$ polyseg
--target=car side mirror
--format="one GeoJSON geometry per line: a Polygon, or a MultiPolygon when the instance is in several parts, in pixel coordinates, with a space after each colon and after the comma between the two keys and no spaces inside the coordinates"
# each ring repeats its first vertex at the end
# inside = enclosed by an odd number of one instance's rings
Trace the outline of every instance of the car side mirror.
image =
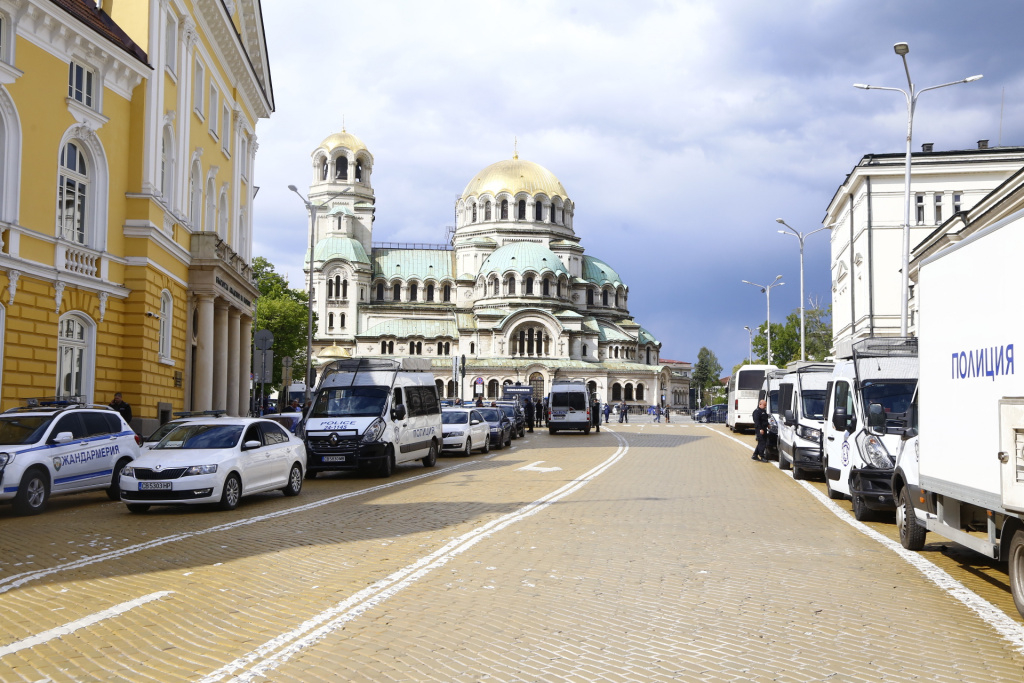
{"type": "Polygon", "coordinates": [[[849,419],[844,406],[836,406],[832,418],[832,424],[835,429],[839,431],[846,431],[849,423],[849,419]]]}
{"type": "Polygon", "coordinates": [[[784,410],[784,421],[786,425],[791,425],[795,423],[796,419],[794,411],[790,409],[784,410]]]}
{"type": "Polygon", "coordinates": [[[56,443],[60,444],[67,443],[74,440],[73,432],[61,432],[52,438],[52,443],[56,443]]]}
{"type": "Polygon", "coordinates": [[[263,445],[259,440],[250,440],[243,443],[243,450],[247,450],[259,448],[263,445]]]}
{"type": "Polygon", "coordinates": [[[874,432],[884,433],[886,428],[886,417],[884,407],[879,403],[871,403],[868,408],[868,425],[870,430],[874,432]]]}
{"type": "Polygon", "coordinates": [[[407,412],[406,408],[404,404],[399,404],[392,409],[392,415],[394,420],[402,420],[406,418],[407,412]]]}
{"type": "Polygon", "coordinates": [[[470,422],[471,425],[477,425],[481,423],[481,421],[477,419],[475,419],[470,422]]]}

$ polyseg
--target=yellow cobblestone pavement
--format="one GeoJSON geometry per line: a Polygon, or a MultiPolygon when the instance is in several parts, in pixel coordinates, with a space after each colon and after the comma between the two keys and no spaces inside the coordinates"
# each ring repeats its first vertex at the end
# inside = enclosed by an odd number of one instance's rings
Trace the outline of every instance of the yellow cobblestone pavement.
{"type": "MultiPolygon", "coordinates": [[[[391,481],[342,475],[308,481],[298,499],[271,494],[247,498],[235,512],[161,508],[137,516],[97,494],[53,500],[49,513],[21,519],[0,507],[0,681],[182,681],[214,676],[220,680],[583,681],[1023,681],[1024,655],[977,616],[888,549],[841,521],[782,471],[749,460],[749,449],[704,426],[675,424],[619,425],[590,436],[536,432],[510,450],[469,458],[443,458],[435,470],[402,466],[391,481]],[[90,622],[101,611],[124,611],[90,622]]],[[[1017,620],[1005,583],[1005,569],[930,542],[924,554],[1017,620]]],[[[896,529],[882,520],[871,526],[892,539],[896,529]]]]}

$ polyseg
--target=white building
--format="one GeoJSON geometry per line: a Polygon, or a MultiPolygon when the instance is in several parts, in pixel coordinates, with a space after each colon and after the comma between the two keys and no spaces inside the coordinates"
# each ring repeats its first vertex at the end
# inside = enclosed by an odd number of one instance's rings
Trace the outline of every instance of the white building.
{"type": "MultiPolygon", "coordinates": [[[[904,214],[905,154],[864,155],[837,190],[827,209],[823,224],[831,228],[831,255],[833,346],[837,356],[847,355],[852,341],[874,336],[899,336],[902,305],[902,229],[904,214]]],[[[1024,147],[988,148],[988,141],[981,140],[977,149],[935,152],[929,143],[912,156],[911,197],[911,250],[959,213],[970,209],[1024,165],[1024,147]]],[[[913,282],[911,283],[909,332],[914,330],[913,282]]]]}
{"type": "Polygon", "coordinates": [[[537,164],[516,157],[490,165],[472,177],[455,206],[456,224],[444,245],[404,245],[373,242],[375,199],[372,186],[373,156],[362,141],[345,131],[330,136],[313,151],[309,200],[319,206],[313,244],[312,271],[315,307],[319,320],[313,352],[328,357],[342,349],[353,356],[432,356],[437,383],[444,397],[500,396],[502,384],[532,385],[538,397],[548,391],[552,379],[583,379],[605,401],[652,404],[666,395],[671,371],[659,363],[660,343],[629,315],[629,288],[606,262],[586,253],[574,228],[574,205],[558,177],[537,164]],[[452,358],[466,355],[467,371],[461,389],[452,378],[452,358]]]}

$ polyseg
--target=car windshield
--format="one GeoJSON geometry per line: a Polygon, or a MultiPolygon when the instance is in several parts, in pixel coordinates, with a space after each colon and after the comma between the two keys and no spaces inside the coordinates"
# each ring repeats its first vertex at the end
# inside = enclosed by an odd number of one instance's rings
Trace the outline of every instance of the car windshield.
{"type": "Polygon", "coordinates": [[[38,442],[53,419],[49,416],[19,416],[15,415],[0,418],[0,445],[18,445],[38,442]]]}
{"type": "Polygon", "coordinates": [[[341,417],[360,417],[377,416],[382,415],[389,393],[388,387],[370,386],[325,388],[319,391],[309,417],[314,418],[341,417]]]}
{"type": "Polygon", "coordinates": [[[177,422],[168,422],[162,425],[145,439],[145,443],[157,443],[172,430],[181,425],[183,423],[177,422]]]}
{"type": "Polygon", "coordinates": [[[468,413],[460,411],[450,411],[452,412],[442,411],[442,424],[468,424],[468,413]]]}
{"type": "Polygon", "coordinates": [[[502,405],[499,406],[504,413],[511,418],[515,417],[516,412],[514,406],[510,405],[502,405]]]}
{"type": "Polygon", "coordinates": [[[862,386],[865,414],[868,414],[869,404],[876,403],[882,404],[885,414],[902,414],[907,412],[913,398],[916,381],[863,381],[862,386]]]}
{"type": "Polygon", "coordinates": [[[499,422],[504,413],[497,408],[489,407],[476,409],[487,422],[499,422]]]}
{"type": "Polygon", "coordinates": [[[181,425],[172,430],[156,445],[154,449],[221,449],[234,447],[238,442],[242,432],[243,425],[223,425],[190,423],[181,425]]]}
{"type": "Polygon", "coordinates": [[[824,418],[825,390],[803,390],[802,395],[802,408],[804,416],[811,419],[820,420],[824,418]]]}

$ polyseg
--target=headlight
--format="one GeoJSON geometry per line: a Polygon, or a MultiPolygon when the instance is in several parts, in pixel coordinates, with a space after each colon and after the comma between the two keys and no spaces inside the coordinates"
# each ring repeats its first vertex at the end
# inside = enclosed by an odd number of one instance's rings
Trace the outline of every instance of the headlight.
{"type": "Polygon", "coordinates": [[[7,464],[12,461],[14,456],[11,454],[3,452],[5,453],[0,453],[0,468],[4,467],[7,464]]]}
{"type": "Polygon", "coordinates": [[[857,439],[861,459],[870,466],[883,469],[889,469],[894,466],[894,462],[888,452],[879,436],[867,434],[862,432],[857,439]]]}
{"type": "Polygon", "coordinates": [[[818,442],[821,437],[821,432],[820,430],[800,425],[797,429],[798,436],[811,441],[818,442]]]}
{"type": "Polygon", "coordinates": [[[364,433],[361,441],[364,443],[370,443],[378,441],[381,439],[385,430],[386,426],[385,422],[380,418],[376,418],[367,428],[364,433]]]}
{"type": "Polygon", "coordinates": [[[464,435],[464,431],[458,430],[460,431],[455,431],[443,432],[443,438],[455,437],[459,437],[464,435]]]}
{"type": "Polygon", "coordinates": [[[490,426],[490,430],[492,433],[495,432],[501,432],[503,428],[500,426],[490,426]]]}
{"type": "Polygon", "coordinates": [[[134,467],[129,465],[122,468],[121,472],[121,476],[135,477],[134,467]]]}
{"type": "Polygon", "coordinates": [[[186,469],[182,476],[192,476],[210,474],[216,473],[218,466],[215,464],[210,465],[192,466],[186,469]]]}

